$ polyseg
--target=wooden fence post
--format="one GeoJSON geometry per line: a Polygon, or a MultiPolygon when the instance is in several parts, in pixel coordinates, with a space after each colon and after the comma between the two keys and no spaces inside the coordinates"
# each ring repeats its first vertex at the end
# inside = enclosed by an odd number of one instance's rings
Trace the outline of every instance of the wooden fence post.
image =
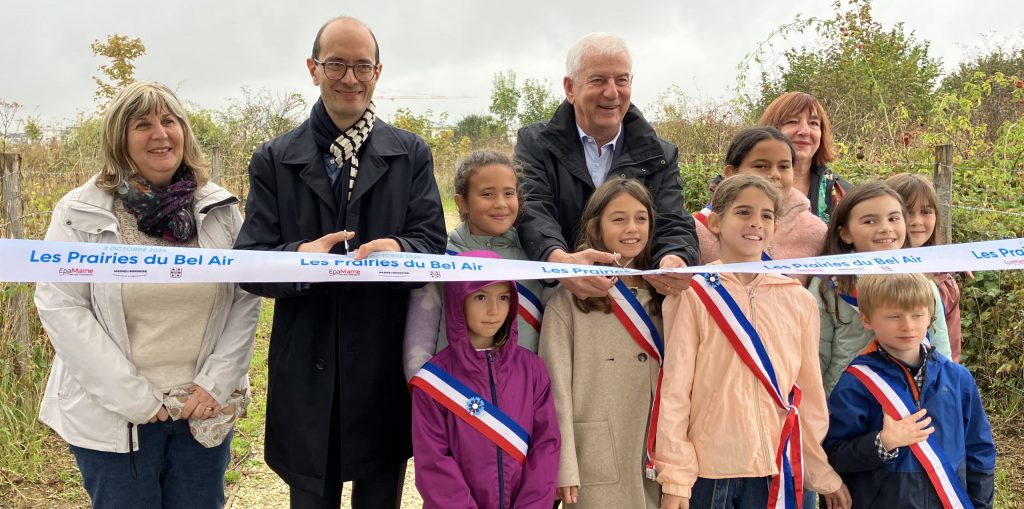
{"type": "Polygon", "coordinates": [[[212,156],[211,180],[216,184],[221,185],[221,172],[220,167],[221,163],[220,150],[214,150],[212,156]]]}
{"type": "MultiPolygon", "coordinates": [[[[0,333],[5,336],[9,333],[16,352],[14,363],[15,372],[21,377],[29,370],[31,346],[29,335],[29,288],[25,286],[10,294],[9,309],[5,317],[5,324],[0,333]]],[[[19,154],[3,152],[0,156],[0,194],[2,194],[2,208],[8,225],[6,234],[10,238],[24,238],[23,209],[20,188],[21,173],[20,168],[21,159],[19,154]]]]}
{"type": "Polygon", "coordinates": [[[2,181],[2,201],[4,213],[8,223],[7,233],[9,238],[23,238],[24,233],[23,222],[23,214],[20,189],[20,165],[21,161],[20,154],[12,153],[1,153],[0,158],[0,181],[2,181]]]}
{"type": "Polygon", "coordinates": [[[950,244],[952,240],[952,185],[953,171],[952,160],[953,146],[948,144],[935,146],[935,168],[933,181],[938,200],[938,212],[939,221],[942,226],[936,233],[936,240],[938,244],[950,244]]]}

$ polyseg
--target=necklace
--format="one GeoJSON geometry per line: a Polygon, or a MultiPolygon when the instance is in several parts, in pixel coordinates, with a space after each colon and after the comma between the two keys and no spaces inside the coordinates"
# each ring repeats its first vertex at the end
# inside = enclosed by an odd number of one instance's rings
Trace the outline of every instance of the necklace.
{"type": "MultiPolygon", "coordinates": [[[[632,286],[628,283],[635,281],[635,276],[620,276],[620,277],[634,296],[637,296],[638,292],[638,286],[632,286]]],[[[634,258],[629,259],[625,264],[621,263],[621,255],[618,253],[614,253],[615,255],[614,263],[620,268],[627,268],[634,262],[634,258]]]]}
{"type": "Polygon", "coordinates": [[[625,264],[620,263],[621,257],[622,256],[618,253],[614,253],[615,257],[614,262],[618,267],[623,268],[627,268],[633,263],[634,259],[634,258],[629,259],[625,264]]]}

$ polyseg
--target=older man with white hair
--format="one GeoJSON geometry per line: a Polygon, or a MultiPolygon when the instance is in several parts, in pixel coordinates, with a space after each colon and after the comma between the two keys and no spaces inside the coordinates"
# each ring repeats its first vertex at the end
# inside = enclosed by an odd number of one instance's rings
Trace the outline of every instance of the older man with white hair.
{"type": "MultiPolygon", "coordinates": [[[[589,264],[614,262],[614,255],[590,249],[576,252],[575,247],[583,209],[590,196],[608,177],[640,179],[654,197],[656,208],[656,233],[651,257],[659,267],[668,268],[695,264],[698,259],[698,242],[692,217],[683,212],[683,191],[677,166],[678,152],[675,146],[657,136],[653,128],[630,101],[633,78],[631,55],[622,38],[603,33],[592,33],[581,38],[569,51],[563,83],[566,99],[558,108],[550,121],[527,126],[520,130],[515,153],[524,166],[526,201],[519,231],[523,246],[532,259],[553,262],[589,264]]],[[[579,298],[605,296],[612,285],[612,280],[599,276],[562,279],[562,284],[579,298]]],[[[667,295],[677,294],[689,286],[689,276],[673,274],[646,278],[658,292],[667,295]]]]}

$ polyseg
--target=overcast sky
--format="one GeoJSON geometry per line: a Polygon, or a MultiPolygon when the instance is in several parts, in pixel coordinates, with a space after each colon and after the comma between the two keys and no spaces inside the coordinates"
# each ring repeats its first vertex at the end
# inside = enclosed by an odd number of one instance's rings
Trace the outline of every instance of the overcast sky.
{"type": "MultiPolygon", "coordinates": [[[[180,0],[167,2],[114,1],[0,0],[5,19],[0,34],[0,99],[22,103],[22,115],[38,115],[46,125],[68,121],[78,112],[93,112],[94,75],[105,60],[92,55],[89,43],[115,33],[141,38],[148,52],[137,61],[137,79],[162,81],[174,88],[182,99],[210,108],[223,108],[231,98],[240,98],[242,87],[274,93],[301,92],[311,104],[318,95],[303,64],[320,23],[337,14],[355,15],[373,28],[381,45],[383,72],[375,94],[379,112],[386,118],[398,107],[449,112],[451,119],[487,111],[492,74],[512,68],[522,78],[546,79],[560,98],[566,50],[578,37],[592,31],[608,31],[624,37],[633,52],[633,102],[642,107],[651,105],[659,94],[676,84],[697,100],[729,99],[735,86],[736,64],[776,27],[801,16],[832,17],[830,0],[692,2],[633,0],[622,2],[596,1],[591,3],[526,0],[503,2],[449,0],[442,2],[404,0],[351,2],[213,1],[180,0]],[[395,96],[415,96],[419,99],[386,99],[395,96]]],[[[1019,0],[978,1],[946,0],[875,0],[873,16],[887,27],[900,20],[922,40],[931,41],[931,55],[940,57],[948,71],[968,55],[996,46],[1024,47],[1024,24],[1019,0]]]]}

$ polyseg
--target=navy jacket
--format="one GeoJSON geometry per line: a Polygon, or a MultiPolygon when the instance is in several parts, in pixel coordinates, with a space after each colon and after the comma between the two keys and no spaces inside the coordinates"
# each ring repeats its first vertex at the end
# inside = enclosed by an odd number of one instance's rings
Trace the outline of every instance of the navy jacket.
{"type": "MultiPolygon", "coordinates": [[[[823,445],[833,467],[842,477],[853,497],[853,508],[917,509],[942,507],[934,488],[919,462],[908,447],[900,448],[896,459],[887,463],[881,460],[876,449],[875,438],[882,428],[883,410],[864,385],[850,373],[844,371],[829,398],[830,421],[828,433],[823,445]]],[[[993,507],[996,452],[991,430],[975,381],[967,369],[953,362],[932,348],[927,356],[926,377],[921,393],[919,406],[927,409],[935,431],[933,435],[946,455],[947,462],[953,465],[975,508],[980,509],[993,507]]],[[[868,366],[895,387],[910,391],[909,382],[898,362],[882,350],[857,356],[851,364],[868,366]]]]}

